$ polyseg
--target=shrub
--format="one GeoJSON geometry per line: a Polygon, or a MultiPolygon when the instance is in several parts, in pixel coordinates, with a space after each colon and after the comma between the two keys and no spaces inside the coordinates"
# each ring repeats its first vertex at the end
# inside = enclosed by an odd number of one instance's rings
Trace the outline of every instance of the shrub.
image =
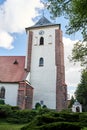
{"type": "Polygon", "coordinates": [[[85,112],[86,113],[81,113],[79,116],[79,121],[81,122],[82,126],[86,126],[87,128],[87,113],[85,112]]]}
{"type": "Polygon", "coordinates": [[[0,118],[5,118],[11,115],[12,111],[10,106],[8,105],[0,105],[0,118]]]}
{"type": "MultiPolygon", "coordinates": [[[[39,128],[36,130],[81,130],[82,127],[78,124],[74,123],[64,122],[54,122],[56,123],[47,124],[40,127],[36,127],[39,128]]],[[[28,128],[27,130],[29,130],[28,128]]]]}
{"type": "Polygon", "coordinates": [[[47,113],[36,116],[34,120],[33,120],[26,126],[21,129],[22,130],[71,130],[75,129],[79,130],[84,126],[80,123],[82,122],[79,122],[79,114],[81,113],[66,113],[58,112],[50,111],[47,113]]]}
{"type": "Polygon", "coordinates": [[[2,99],[0,99],[0,104],[5,104],[5,101],[2,99]]]}
{"type": "Polygon", "coordinates": [[[59,116],[65,119],[65,121],[70,122],[79,122],[79,113],[65,113],[61,112],[60,111],[59,116]]]}
{"type": "Polygon", "coordinates": [[[16,110],[15,111],[14,110],[12,114],[7,120],[8,122],[17,123],[21,123],[19,124],[23,123],[27,123],[31,121],[36,115],[37,114],[36,111],[32,110],[16,110]]]}
{"type": "Polygon", "coordinates": [[[36,110],[41,109],[41,104],[40,103],[36,103],[35,106],[35,108],[36,110]]]}
{"type": "Polygon", "coordinates": [[[42,115],[47,113],[47,114],[52,112],[53,111],[47,108],[41,108],[43,109],[39,109],[37,112],[38,115],[42,115]]]}
{"type": "Polygon", "coordinates": [[[31,127],[31,125],[27,125],[21,128],[21,130],[81,130],[82,127],[78,124],[76,123],[62,122],[56,122],[52,123],[39,126],[32,125],[31,127]]]}
{"type": "Polygon", "coordinates": [[[11,109],[14,110],[19,110],[21,109],[17,106],[11,106],[11,109]]]}

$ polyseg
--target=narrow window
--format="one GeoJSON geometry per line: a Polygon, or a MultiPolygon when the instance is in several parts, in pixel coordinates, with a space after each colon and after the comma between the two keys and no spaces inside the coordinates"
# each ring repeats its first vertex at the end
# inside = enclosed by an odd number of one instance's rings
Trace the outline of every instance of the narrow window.
{"type": "Polygon", "coordinates": [[[38,45],[44,45],[44,38],[42,37],[40,37],[40,44],[38,45]]]}
{"type": "Polygon", "coordinates": [[[5,89],[6,88],[2,87],[0,93],[0,98],[4,99],[5,97],[5,89]]]}
{"type": "Polygon", "coordinates": [[[41,57],[39,60],[39,66],[43,66],[44,64],[44,59],[41,57]]]}

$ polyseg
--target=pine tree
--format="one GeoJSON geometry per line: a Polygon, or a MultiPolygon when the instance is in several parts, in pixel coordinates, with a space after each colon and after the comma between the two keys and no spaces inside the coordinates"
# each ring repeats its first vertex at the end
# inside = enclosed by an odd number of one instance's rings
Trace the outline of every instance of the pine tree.
{"type": "Polygon", "coordinates": [[[75,101],[74,97],[72,95],[69,106],[67,107],[70,108],[71,108],[75,101]]]}
{"type": "Polygon", "coordinates": [[[82,105],[83,111],[87,111],[87,69],[84,69],[82,72],[80,84],[79,82],[78,86],[76,92],[75,91],[76,98],[82,105]]]}

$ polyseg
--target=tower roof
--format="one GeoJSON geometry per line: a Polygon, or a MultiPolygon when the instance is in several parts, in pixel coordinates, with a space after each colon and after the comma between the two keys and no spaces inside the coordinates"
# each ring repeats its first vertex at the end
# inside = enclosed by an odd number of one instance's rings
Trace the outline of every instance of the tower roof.
{"type": "Polygon", "coordinates": [[[50,22],[47,18],[43,16],[43,17],[40,18],[38,22],[34,25],[30,27],[28,27],[27,26],[26,31],[30,29],[41,27],[52,26],[59,26],[60,29],[60,24],[55,24],[50,22]]]}
{"type": "Polygon", "coordinates": [[[34,26],[47,25],[52,24],[47,18],[43,16],[34,26]]]}

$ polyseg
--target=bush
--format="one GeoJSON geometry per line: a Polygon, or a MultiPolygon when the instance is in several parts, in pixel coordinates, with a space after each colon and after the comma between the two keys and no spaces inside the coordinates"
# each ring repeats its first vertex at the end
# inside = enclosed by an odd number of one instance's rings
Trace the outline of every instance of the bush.
{"type": "Polygon", "coordinates": [[[79,121],[81,122],[82,126],[86,126],[87,128],[87,113],[85,112],[86,113],[81,113],[79,116],[79,121]]]}
{"type": "Polygon", "coordinates": [[[36,115],[37,114],[36,111],[32,110],[16,110],[15,111],[14,110],[12,114],[7,120],[8,122],[17,123],[21,123],[19,124],[26,123],[27,123],[31,121],[36,115]]]}
{"type": "Polygon", "coordinates": [[[0,99],[0,104],[5,104],[5,101],[2,99],[0,99]]]}
{"type": "Polygon", "coordinates": [[[79,113],[65,113],[61,112],[60,114],[59,112],[59,116],[64,119],[66,120],[64,121],[71,122],[79,122],[79,113]]]}
{"type": "MultiPolygon", "coordinates": [[[[80,130],[82,127],[83,129],[83,126],[79,120],[80,119],[81,120],[82,118],[80,117],[79,119],[80,114],[81,113],[69,113],[65,112],[67,113],[63,112],[50,111],[44,114],[39,115],[34,118],[35,119],[31,121],[28,125],[23,127],[21,130],[75,130],[73,129],[80,130]]],[[[84,119],[86,120],[86,116],[84,119]]]]}
{"type": "Polygon", "coordinates": [[[82,127],[78,124],[76,123],[62,122],[56,122],[48,124],[38,126],[36,125],[37,126],[33,125],[27,125],[21,128],[21,130],[81,130],[82,127]]]}
{"type": "Polygon", "coordinates": [[[39,109],[37,112],[38,115],[42,115],[47,113],[47,114],[52,112],[53,111],[47,108],[41,108],[43,109],[39,109]]]}
{"type": "Polygon", "coordinates": [[[35,108],[36,110],[41,109],[41,104],[39,102],[35,104],[35,108]]]}
{"type": "MultiPolygon", "coordinates": [[[[37,128],[40,128],[37,130],[81,130],[82,127],[78,124],[74,123],[64,122],[54,122],[56,123],[47,124],[37,128]]],[[[27,128],[27,130],[28,130],[28,129],[27,128]]]]}
{"type": "Polygon", "coordinates": [[[66,113],[54,112],[53,111],[40,115],[36,116],[34,120],[31,121],[33,122],[28,123],[30,124],[26,126],[21,129],[22,130],[71,130],[75,129],[80,130],[83,126],[80,124],[79,119],[79,113],[66,113]],[[78,120],[78,124],[77,122],[78,120]]]}
{"type": "Polygon", "coordinates": [[[17,106],[11,106],[11,109],[14,110],[19,110],[21,109],[17,106]]]}
{"type": "Polygon", "coordinates": [[[8,105],[0,105],[0,118],[5,118],[11,115],[12,111],[10,106],[8,105]]]}

